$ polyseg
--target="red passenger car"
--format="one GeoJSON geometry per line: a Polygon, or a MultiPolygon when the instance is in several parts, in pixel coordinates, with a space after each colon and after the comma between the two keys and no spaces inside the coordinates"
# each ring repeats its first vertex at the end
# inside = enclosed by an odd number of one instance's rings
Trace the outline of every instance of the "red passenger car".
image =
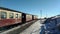
{"type": "Polygon", "coordinates": [[[1,8],[0,6],[0,27],[11,25],[19,23],[21,23],[21,20],[22,16],[21,18],[22,14],[22,13],[12,10],[5,8],[1,8]]]}

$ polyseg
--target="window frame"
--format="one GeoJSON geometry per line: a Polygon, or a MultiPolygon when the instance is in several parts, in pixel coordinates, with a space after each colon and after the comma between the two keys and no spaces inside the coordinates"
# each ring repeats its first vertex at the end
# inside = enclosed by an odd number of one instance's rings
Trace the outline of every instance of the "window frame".
{"type": "Polygon", "coordinates": [[[22,18],[20,14],[19,13],[19,18],[22,18]]]}
{"type": "Polygon", "coordinates": [[[14,13],[9,13],[9,18],[13,19],[14,17],[14,13]]]}
{"type": "Polygon", "coordinates": [[[15,17],[16,18],[18,18],[19,17],[17,13],[15,17]]]}
{"type": "Polygon", "coordinates": [[[3,11],[1,11],[1,19],[6,19],[7,18],[7,12],[3,12],[3,11]],[[5,13],[5,15],[3,13],[5,13]],[[2,16],[2,15],[4,15],[2,16]],[[4,16],[4,17],[3,17],[4,16]]]}

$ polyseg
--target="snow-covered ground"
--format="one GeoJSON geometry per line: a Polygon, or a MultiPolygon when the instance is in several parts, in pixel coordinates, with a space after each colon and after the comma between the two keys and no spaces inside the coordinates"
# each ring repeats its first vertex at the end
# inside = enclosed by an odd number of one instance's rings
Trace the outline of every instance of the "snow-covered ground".
{"type": "Polygon", "coordinates": [[[42,25],[41,23],[40,25],[40,20],[39,20],[33,24],[26,29],[22,32],[19,34],[39,34],[40,32],[40,28],[42,25]]]}

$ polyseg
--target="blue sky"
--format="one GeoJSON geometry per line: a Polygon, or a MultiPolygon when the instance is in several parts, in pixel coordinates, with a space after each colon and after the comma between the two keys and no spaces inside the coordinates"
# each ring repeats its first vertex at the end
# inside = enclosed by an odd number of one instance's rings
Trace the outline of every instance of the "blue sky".
{"type": "Polygon", "coordinates": [[[27,13],[35,15],[38,15],[39,18],[41,14],[40,15],[40,10],[42,10],[42,17],[45,17],[47,12],[47,17],[55,16],[56,15],[60,14],[60,0],[0,0],[0,6],[3,7],[9,8],[15,10],[16,10],[27,13]]]}

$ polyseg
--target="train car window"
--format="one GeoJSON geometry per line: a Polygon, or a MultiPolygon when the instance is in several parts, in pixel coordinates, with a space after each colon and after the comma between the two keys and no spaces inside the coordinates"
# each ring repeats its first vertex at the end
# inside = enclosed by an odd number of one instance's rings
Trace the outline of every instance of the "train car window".
{"type": "Polygon", "coordinates": [[[19,17],[20,18],[21,18],[20,14],[19,17]]]}
{"type": "Polygon", "coordinates": [[[18,18],[18,14],[16,14],[16,18],[18,18]]]}
{"type": "Polygon", "coordinates": [[[6,19],[7,17],[7,13],[5,12],[1,12],[1,19],[6,19]]]}
{"type": "Polygon", "coordinates": [[[14,14],[12,13],[10,13],[9,16],[9,18],[14,18],[14,14]]]}

